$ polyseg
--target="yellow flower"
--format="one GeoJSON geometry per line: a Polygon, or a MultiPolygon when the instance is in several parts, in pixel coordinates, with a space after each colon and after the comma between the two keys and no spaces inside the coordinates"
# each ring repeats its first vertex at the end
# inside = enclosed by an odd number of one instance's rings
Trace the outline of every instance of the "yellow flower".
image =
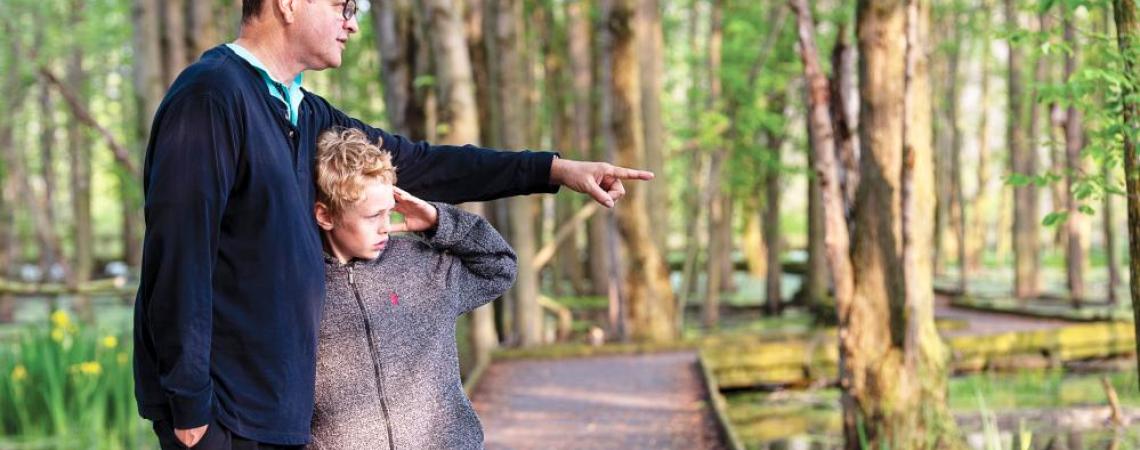
{"type": "Polygon", "coordinates": [[[93,361],[88,361],[72,366],[71,369],[73,373],[77,372],[86,375],[99,375],[102,373],[102,369],[101,365],[97,362],[93,361]]]}
{"type": "Polygon", "coordinates": [[[50,319],[52,323],[55,328],[64,329],[70,328],[71,323],[71,319],[67,312],[61,309],[58,309],[51,314],[50,319]]]}
{"type": "Polygon", "coordinates": [[[117,347],[118,343],[117,337],[112,335],[107,335],[102,340],[102,346],[108,349],[113,349],[117,347]]]}
{"type": "Polygon", "coordinates": [[[117,360],[118,364],[123,365],[127,364],[129,360],[128,354],[125,352],[119,352],[117,355],[117,360]]]}
{"type": "Polygon", "coordinates": [[[28,374],[26,369],[22,364],[17,364],[12,371],[11,375],[11,379],[16,382],[19,382],[27,378],[28,374]]]}
{"type": "Polygon", "coordinates": [[[61,343],[65,337],[64,330],[57,328],[53,328],[51,332],[51,337],[54,342],[61,343]]]}

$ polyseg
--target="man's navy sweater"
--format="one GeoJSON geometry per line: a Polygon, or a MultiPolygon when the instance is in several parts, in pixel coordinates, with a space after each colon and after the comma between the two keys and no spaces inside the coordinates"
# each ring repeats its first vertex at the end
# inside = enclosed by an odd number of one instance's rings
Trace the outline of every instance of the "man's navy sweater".
{"type": "Polygon", "coordinates": [[[343,114],[318,95],[305,92],[297,127],[290,124],[285,104],[272,97],[258,71],[223,45],[208,51],[176,79],[157,111],[146,153],[144,179],[146,229],[140,285],[136,300],[134,329],[136,394],[141,416],[170,423],[176,428],[195,428],[214,419],[239,436],[267,443],[287,445],[308,443],[314,395],[315,352],[325,284],[321,243],[313,214],[315,191],[312,176],[316,137],[321,131],[335,126],[361,128],[393,155],[401,187],[424,199],[454,203],[557,190],[548,182],[553,153],[501,152],[476,147],[433,146],[384,132],[343,114]]]}

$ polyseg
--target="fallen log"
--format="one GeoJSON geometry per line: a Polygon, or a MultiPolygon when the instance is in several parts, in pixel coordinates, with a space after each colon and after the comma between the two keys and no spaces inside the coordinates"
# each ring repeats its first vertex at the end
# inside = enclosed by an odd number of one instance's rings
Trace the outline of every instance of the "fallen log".
{"type": "MultiPolygon", "coordinates": [[[[1129,355],[1134,351],[1135,337],[1131,324],[1126,322],[1102,322],[1098,323],[1079,323],[1059,328],[980,335],[955,336],[947,340],[952,352],[951,368],[956,374],[983,371],[1005,371],[1059,367],[1085,360],[1129,355]]],[[[826,331],[803,338],[789,338],[763,341],[750,337],[736,339],[724,338],[702,342],[703,353],[721,388],[734,389],[758,387],[801,386],[832,383],[837,377],[838,351],[834,331],[826,331]]]]}
{"type": "Polygon", "coordinates": [[[133,295],[137,288],[137,283],[130,282],[124,277],[115,277],[88,281],[73,287],[63,283],[29,283],[4,279],[0,279],[0,295],[29,296],[47,296],[70,295],[133,295]]]}

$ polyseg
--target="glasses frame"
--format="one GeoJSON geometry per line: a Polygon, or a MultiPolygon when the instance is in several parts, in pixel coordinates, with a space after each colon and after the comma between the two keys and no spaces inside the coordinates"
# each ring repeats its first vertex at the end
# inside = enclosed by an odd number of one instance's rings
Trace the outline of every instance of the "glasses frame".
{"type": "Polygon", "coordinates": [[[358,12],[358,4],[357,0],[347,0],[344,4],[342,11],[342,16],[346,21],[351,20],[356,17],[356,15],[358,12]]]}

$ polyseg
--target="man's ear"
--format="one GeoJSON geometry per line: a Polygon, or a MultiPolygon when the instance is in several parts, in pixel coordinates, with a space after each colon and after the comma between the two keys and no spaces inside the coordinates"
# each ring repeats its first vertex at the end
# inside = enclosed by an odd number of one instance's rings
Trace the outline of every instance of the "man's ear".
{"type": "Polygon", "coordinates": [[[319,227],[326,231],[331,231],[335,226],[335,225],[331,211],[326,205],[321,202],[317,202],[314,207],[314,213],[319,227]]]}
{"type": "Polygon", "coordinates": [[[275,0],[276,12],[279,13],[286,24],[291,24],[295,21],[299,0],[275,0]]]}

